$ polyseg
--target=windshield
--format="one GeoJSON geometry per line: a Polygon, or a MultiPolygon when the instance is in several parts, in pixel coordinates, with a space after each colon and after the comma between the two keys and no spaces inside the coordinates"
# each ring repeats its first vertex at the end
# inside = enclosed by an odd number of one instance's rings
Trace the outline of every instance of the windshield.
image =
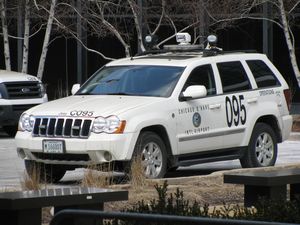
{"type": "Polygon", "coordinates": [[[138,65],[132,66],[123,66],[105,67],[94,74],[80,89],[75,95],[127,95],[146,96],[169,97],[172,92],[184,69],[183,67],[160,66],[138,65]]]}

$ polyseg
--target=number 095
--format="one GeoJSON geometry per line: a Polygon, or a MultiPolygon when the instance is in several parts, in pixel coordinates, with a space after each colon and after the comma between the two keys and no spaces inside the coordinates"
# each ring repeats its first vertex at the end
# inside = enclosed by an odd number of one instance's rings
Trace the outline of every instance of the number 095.
{"type": "Polygon", "coordinates": [[[227,123],[228,127],[231,127],[234,123],[234,126],[238,126],[241,122],[242,125],[245,124],[246,120],[246,108],[244,104],[243,105],[244,96],[242,95],[237,96],[233,95],[230,99],[227,95],[225,100],[226,112],[227,123]]]}

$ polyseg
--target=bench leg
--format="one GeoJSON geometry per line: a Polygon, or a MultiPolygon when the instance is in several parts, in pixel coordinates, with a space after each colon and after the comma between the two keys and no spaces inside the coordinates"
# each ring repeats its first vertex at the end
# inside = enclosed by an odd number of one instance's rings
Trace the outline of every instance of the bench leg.
{"type": "Polygon", "coordinates": [[[300,200],[300,184],[290,184],[290,200],[296,200],[296,199],[300,200]]]}
{"type": "Polygon", "coordinates": [[[286,185],[279,186],[275,186],[269,187],[261,186],[245,185],[244,190],[244,206],[247,207],[255,206],[259,199],[263,198],[272,200],[281,199],[283,198],[286,199],[287,192],[287,188],[286,185]]]}
{"type": "Polygon", "coordinates": [[[6,225],[41,225],[42,223],[42,212],[40,208],[36,209],[32,209],[16,210],[0,210],[0,215],[1,221],[0,223],[1,225],[3,221],[6,225]]]}

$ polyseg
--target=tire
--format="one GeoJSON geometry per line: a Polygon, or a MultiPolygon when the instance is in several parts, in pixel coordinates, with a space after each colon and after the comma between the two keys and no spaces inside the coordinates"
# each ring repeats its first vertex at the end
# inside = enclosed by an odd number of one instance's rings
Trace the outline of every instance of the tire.
{"type": "Polygon", "coordinates": [[[3,126],[3,130],[11,137],[15,137],[17,130],[18,129],[17,126],[11,125],[13,126],[3,126]]]}
{"type": "Polygon", "coordinates": [[[59,165],[55,165],[40,163],[30,160],[25,160],[25,165],[26,171],[28,175],[31,179],[38,179],[37,182],[55,183],[59,182],[66,172],[65,168],[59,165]]]}
{"type": "Polygon", "coordinates": [[[277,144],[275,132],[273,130],[270,126],[264,123],[257,123],[254,127],[248,147],[247,151],[244,156],[239,160],[243,168],[264,167],[270,166],[274,166],[277,158],[277,144]]]}
{"type": "Polygon", "coordinates": [[[163,178],[167,170],[167,157],[165,144],[162,140],[156,133],[147,131],[141,133],[137,141],[132,159],[134,159],[134,157],[142,159],[142,166],[146,177],[152,179],[163,178]]]}

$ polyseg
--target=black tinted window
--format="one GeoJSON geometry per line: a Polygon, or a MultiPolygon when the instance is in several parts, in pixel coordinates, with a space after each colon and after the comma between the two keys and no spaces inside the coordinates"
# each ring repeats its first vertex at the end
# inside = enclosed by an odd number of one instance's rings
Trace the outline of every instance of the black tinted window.
{"type": "Polygon", "coordinates": [[[256,81],[258,87],[261,88],[266,87],[279,85],[279,83],[273,72],[270,69],[263,61],[259,60],[248,60],[247,63],[256,81]]]}
{"type": "Polygon", "coordinates": [[[245,90],[251,89],[250,83],[248,79],[247,75],[242,65],[239,61],[235,61],[237,62],[231,62],[217,63],[217,65],[220,75],[222,83],[223,89],[223,93],[245,90]]]}
{"type": "Polygon", "coordinates": [[[185,90],[188,86],[195,85],[202,85],[206,87],[207,91],[207,95],[212,95],[216,93],[215,83],[214,79],[214,75],[212,70],[211,65],[204,65],[196,68],[192,71],[185,85],[185,90]]]}

